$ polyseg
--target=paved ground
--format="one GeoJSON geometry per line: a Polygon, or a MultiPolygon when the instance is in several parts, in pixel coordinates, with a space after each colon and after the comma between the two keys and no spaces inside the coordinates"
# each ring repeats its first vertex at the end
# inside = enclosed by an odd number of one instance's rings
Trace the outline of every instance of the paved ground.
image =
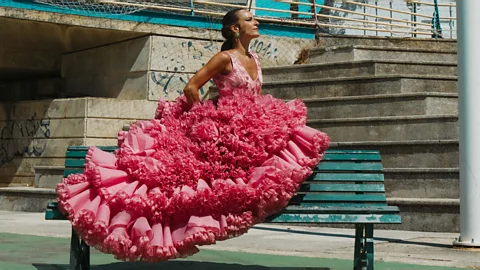
{"type": "MultiPolygon", "coordinates": [[[[177,270],[190,268],[204,270],[216,270],[225,269],[242,270],[287,269],[295,270],[306,269],[352,269],[354,230],[346,229],[299,227],[261,224],[250,230],[248,234],[210,246],[202,247],[199,254],[182,260],[176,260],[159,264],[125,263],[114,260],[111,255],[103,254],[96,251],[92,252],[92,270],[114,270],[140,269],[145,270],[162,269],[177,270]]],[[[42,213],[0,212],[0,270],[61,270],[68,268],[70,224],[66,221],[44,221],[42,213]]],[[[457,234],[377,230],[375,234],[375,265],[377,269],[458,269],[453,267],[472,269],[480,269],[480,251],[452,249],[451,244],[457,234]]]]}

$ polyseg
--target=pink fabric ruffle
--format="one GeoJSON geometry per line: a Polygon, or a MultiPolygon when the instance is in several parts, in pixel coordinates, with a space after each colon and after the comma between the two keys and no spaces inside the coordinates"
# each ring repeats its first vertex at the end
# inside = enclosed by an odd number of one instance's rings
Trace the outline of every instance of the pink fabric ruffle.
{"type": "Polygon", "coordinates": [[[233,91],[232,95],[220,98],[216,106],[210,101],[202,102],[189,107],[184,96],[173,102],[160,101],[155,118],[130,125],[129,131],[119,134],[119,148],[113,155],[94,147],[88,150],[84,174],[70,175],[57,185],[58,199],[61,209],[65,211],[81,238],[91,245],[122,260],[160,261],[188,256],[198,252],[198,246],[207,245],[246,233],[253,225],[263,221],[267,217],[283,209],[322,158],[330,140],[326,134],[306,126],[306,107],[299,99],[286,103],[269,95],[260,96],[249,94],[247,89],[233,91]]]}

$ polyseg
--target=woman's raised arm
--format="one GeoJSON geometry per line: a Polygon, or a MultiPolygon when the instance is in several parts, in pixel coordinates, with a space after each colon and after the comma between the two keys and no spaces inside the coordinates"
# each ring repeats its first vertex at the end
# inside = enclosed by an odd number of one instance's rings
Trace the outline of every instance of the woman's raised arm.
{"type": "Polygon", "coordinates": [[[211,58],[207,64],[195,73],[195,74],[189,81],[183,90],[186,97],[190,105],[200,100],[199,95],[199,89],[204,85],[211,79],[216,75],[220,73],[224,74],[228,74],[232,69],[230,57],[226,52],[220,52],[211,58]]]}

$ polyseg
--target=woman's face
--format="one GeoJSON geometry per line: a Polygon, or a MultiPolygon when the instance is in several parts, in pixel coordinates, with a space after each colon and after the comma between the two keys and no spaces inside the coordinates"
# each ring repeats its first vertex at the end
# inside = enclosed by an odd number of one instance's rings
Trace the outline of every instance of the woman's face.
{"type": "Polygon", "coordinates": [[[238,19],[239,30],[241,37],[244,36],[250,38],[255,38],[259,37],[259,33],[258,29],[259,23],[248,10],[241,10],[237,12],[238,19]]]}

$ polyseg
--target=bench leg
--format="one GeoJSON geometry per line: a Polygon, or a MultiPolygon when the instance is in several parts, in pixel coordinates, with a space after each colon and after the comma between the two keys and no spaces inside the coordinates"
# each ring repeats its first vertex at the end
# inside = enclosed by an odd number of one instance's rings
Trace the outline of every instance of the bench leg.
{"type": "Polygon", "coordinates": [[[90,270],[90,247],[83,241],[81,241],[81,249],[82,257],[81,262],[82,270],[90,270]]]}
{"type": "Polygon", "coordinates": [[[373,228],[374,224],[366,224],[366,228],[365,239],[366,245],[365,245],[367,256],[367,270],[373,270],[374,268],[374,244],[373,233],[374,229],[373,228]]]}
{"type": "Polygon", "coordinates": [[[354,259],[354,265],[353,270],[374,270],[374,253],[373,230],[373,224],[356,224],[355,242],[354,259]]]}
{"type": "Polygon", "coordinates": [[[70,263],[69,270],[90,270],[90,253],[89,246],[85,242],[80,240],[77,234],[72,227],[71,241],[70,254],[70,263]]]}
{"type": "Polygon", "coordinates": [[[364,249],[364,233],[365,225],[363,224],[356,224],[355,240],[354,261],[354,265],[353,269],[356,270],[362,270],[363,267],[365,263],[362,261],[363,257],[364,249]]]}

